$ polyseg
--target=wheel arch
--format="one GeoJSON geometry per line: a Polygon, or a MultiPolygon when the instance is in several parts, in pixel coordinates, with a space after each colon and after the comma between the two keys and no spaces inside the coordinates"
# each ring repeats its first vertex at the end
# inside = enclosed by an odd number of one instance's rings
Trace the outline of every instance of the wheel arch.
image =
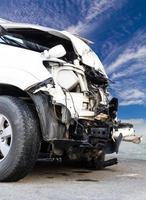
{"type": "Polygon", "coordinates": [[[28,93],[21,89],[21,88],[14,86],[16,85],[6,84],[0,83],[0,95],[5,95],[19,97],[29,97],[28,93]]]}
{"type": "Polygon", "coordinates": [[[13,85],[7,84],[0,84],[0,95],[12,96],[20,98],[30,105],[35,112],[37,116],[39,122],[40,130],[40,135],[42,140],[47,142],[55,138],[59,138],[59,139],[63,138],[63,134],[65,130],[65,128],[63,124],[58,122],[58,121],[54,115],[53,109],[52,109],[50,101],[49,96],[42,92],[35,93],[35,94],[29,90],[27,91],[23,90],[20,88],[13,85]]]}
{"type": "MultiPolygon", "coordinates": [[[[4,95],[7,96],[11,96],[21,98],[23,100],[32,107],[33,107],[33,109],[35,112],[39,120],[39,126],[41,126],[40,118],[38,114],[38,112],[36,108],[36,105],[33,99],[29,93],[25,91],[20,88],[13,85],[7,84],[0,84],[0,96],[4,95]]],[[[42,136],[42,131],[41,134],[42,136]]]]}

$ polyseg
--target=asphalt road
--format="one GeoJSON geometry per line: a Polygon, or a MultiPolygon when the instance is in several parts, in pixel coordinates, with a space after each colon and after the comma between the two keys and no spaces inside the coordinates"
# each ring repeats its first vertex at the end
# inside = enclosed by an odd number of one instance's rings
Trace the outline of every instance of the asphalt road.
{"type": "Polygon", "coordinates": [[[146,199],[146,161],[142,160],[128,159],[119,158],[119,164],[105,169],[101,171],[92,171],[85,169],[81,169],[79,166],[70,164],[68,165],[56,164],[50,163],[46,161],[42,161],[37,163],[35,168],[32,173],[22,180],[16,183],[0,183],[0,200],[60,200],[125,200],[142,200],[146,199]]]}

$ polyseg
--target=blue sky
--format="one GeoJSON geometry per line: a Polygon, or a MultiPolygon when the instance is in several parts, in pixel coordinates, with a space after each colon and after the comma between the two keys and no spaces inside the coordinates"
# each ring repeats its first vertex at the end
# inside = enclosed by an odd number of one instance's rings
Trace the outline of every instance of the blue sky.
{"type": "Polygon", "coordinates": [[[137,122],[145,123],[146,119],[146,0],[65,0],[1,0],[0,5],[0,18],[4,18],[10,20],[20,22],[34,23],[59,29],[66,29],[73,33],[77,33],[90,39],[94,42],[93,48],[99,56],[105,67],[110,79],[114,82],[110,87],[110,92],[119,98],[120,105],[119,112],[119,118],[126,119],[137,120],[137,122]]]}

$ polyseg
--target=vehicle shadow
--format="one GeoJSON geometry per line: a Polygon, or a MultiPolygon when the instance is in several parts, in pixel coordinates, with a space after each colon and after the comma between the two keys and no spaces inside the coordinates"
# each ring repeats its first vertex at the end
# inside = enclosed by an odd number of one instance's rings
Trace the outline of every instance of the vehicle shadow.
{"type": "Polygon", "coordinates": [[[91,170],[81,166],[81,163],[71,162],[72,161],[63,163],[61,162],[50,162],[49,160],[45,159],[41,160],[38,160],[32,172],[25,178],[20,181],[21,182],[23,183],[28,182],[32,182],[43,181],[51,182],[62,181],[60,182],[67,181],[83,181],[94,182],[98,182],[113,175],[114,173],[119,171],[119,170],[118,166],[114,166],[98,171],[100,170],[91,170]]]}

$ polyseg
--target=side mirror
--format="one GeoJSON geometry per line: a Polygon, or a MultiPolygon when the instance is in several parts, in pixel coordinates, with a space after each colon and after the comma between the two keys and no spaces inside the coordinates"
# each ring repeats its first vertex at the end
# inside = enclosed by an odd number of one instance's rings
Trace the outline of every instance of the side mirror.
{"type": "Polygon", "coordinates": [[[66,56],[66,51],[64,47],[60,44],[61,45],[57,45],[48,50],[45,50],[44,53],[43,53],[46,58],[59,58],[64,56],[65,54],[66,56]]]}

